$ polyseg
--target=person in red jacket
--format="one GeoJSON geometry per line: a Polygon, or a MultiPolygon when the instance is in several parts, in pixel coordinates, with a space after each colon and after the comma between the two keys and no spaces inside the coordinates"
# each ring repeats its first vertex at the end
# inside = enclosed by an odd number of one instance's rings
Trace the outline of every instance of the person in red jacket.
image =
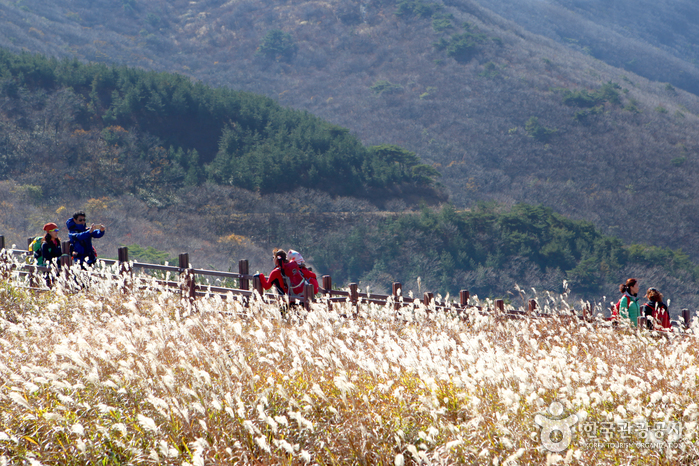
{"type": "Polygon", "coordinates": [[[301,254],[294,250],[288,250],[287,256],[290,261],[294,261],[298,264],[301,271],[304,276],[309,283],[313,285],[314,289],[314,294],[318,294],[319,287],[316,274],[312,270],[312,269],[306,266],[305,261],[301,254]]]}
{"type": "Polygon", "coordinates": [[[275,265],[273,271],[269,273],[269,278],[265,278],[264,274],[258,274],[263,289],[268,290],[274,286],[281,294],[287,294],[291,296],[300,296],[303,292],[303,287],[307,282],[296,261],[287,261],[286,251],[276,248],[273,250],[273,258],[275,265]]]}
{"type": "Polygon", "coordinates": [[[647,321],[648,328],[663,331],[667,331],[671,330],[671,323],[669,313],[667,306],[663,301],[663,295],[655,288],[648,288],[646,295],[648,302],[643,306],[647,321]]]}

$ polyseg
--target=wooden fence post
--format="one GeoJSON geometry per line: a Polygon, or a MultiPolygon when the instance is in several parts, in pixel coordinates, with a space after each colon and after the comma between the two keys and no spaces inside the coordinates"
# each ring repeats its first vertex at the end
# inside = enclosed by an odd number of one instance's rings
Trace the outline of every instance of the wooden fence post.
{"type": "Polygon", "coordinates": [[[73,264],[73,260],[70,247],[70,241],[61,241],[61,248],[62,254],[59,260],[61,272],[65,280],[66,285],[67,284],[70,276],[70,270],[73,264]]]}
{"type": "Polygon", "coordinates": [[[500,314],[504,314],[505,309],[504,308],[504,302],[502,299],[499,299],[495,300],[495,305],[496,311],[500,314]]]}
{"type": "Polygon", "coordinates": [[[326,294],[330,294],[332,289],[332,281],[331,276],[327,275],[323,275],[322,278],[322,288],[325,290],[326,294]]]}
{"type": "Polygon", "coordinates": [[[66,271],[73,265],[71,250],[70,249],[70,241],[63,241],[61,244],[61,248],[62,254],[61,259],[61,266],[63,270],[64,266],[66,271]]]}
{"type": "Polygon", "coordinates": [[[72,265],[72,257],[69,255],[63,255],[58,259],[60,260],[61,270],[63,270],[66,276],[66,278],[69,273],[69,270],[72,265]]]}
{"type": "Polygon", "coordinates": [[[121,247],[117,249],[118,255],[119,271],[120,272],[118,273],[123,274],[128,266],[128,248],[126,247],[121,247]]]}
{"type": "Polygon", "coordinates": [[[350,300],[353,306],[356,306],[358,303],[358,287],[357,283],[351,283],[350,282],[349,287],[350,300]]]}
{"type": "Polygon", "coordinates": [[[401,305],[398,298],[402,297],[402,284],[399,282],[394,282],[392,285],[392,293],[394,301],[394,309],[396,310],[400,309],[401,305]]]}
{"type": "Polygon", "coordinates": [[[592,312],[590,308],[590,304],[589,303],[585,303],[582,310],[582,314],[583,320],[587,322],[591,322],[593,319],[592,312]]]}
{"type": "Polygon", "coordinates": [[[683,318],[684,321],[683,326],[685,329],[689,329],[691,325],[691,313],[689,309],[682,309],[681,314],[683,318]]]}
{"type": "Polygon", "coordinates": [[[461,290],[459,294],[460,298],[460,304],[461,308],[464,308],[468,306],[468,301],[470,297],[470,294],[468,290],[461,290]]]}
{"type": "MultiPolygon", "coordinates": [[[[249,265],[248,260],[240,260],[238,266],[239,274],[244,275],[249,275],[249,265]]],[[[249,279],[240,277],[239,282],[239,288],[243,290],[249,290],[249,279]]]]}
{"type": "Polygon", "coordinates": [[[322,287],[325,291],[325,296],[327,297],[328,303],[328,310],[329,312],[332,308],[332,303],[331,299],[332,295],[331,293],[332,289],[332,281],[331,276],[327,275],[323,275],[322,278],[322,287]]]}
{"type": "Polygon", "coordinates": [[[637,324],[638,328],[642,329],[646,329],[647,327],[647,321],[645,316],[638,316],[637,319],[637,324]]]}
{"type": "Polygon", "coordinates": [[[264,291],[262,286],[260,277],[256,275],[253,278],[253,289],[259,294],[259,298],[260,300],[264,300],[264,291]]]}
{"type": "MultiPolygon", "coordinates": [[[[28,278],[29,282],[29,286],[32,287],[37,286],[37,282],[36,269],[35,267],[30,267],[29,270],[28,278]]],[[[27,240],[27,247],[29,248],[34,239],[34,237],[28,237],[27,240]]],[[[28,258],[30,263],[33,263],[33,259],[34,259],[33,255],[29,255],[28,258]]]]}
{"type": "Polygon", "coordinates": [[[528,312],[530,315],[535,313],[537,308],[537,304],[536,300],[532,299],[531,298],[528,302],[528,312]]]}
{"type": "Polygon", "coordinates": [[[423,296],[423,303],[426,308],[429,308],[431,302],[432,302],[434,295],[433,293],[429,292],[425,292],[423,296]]]}
{"type": "Polygon", "coordinates": [[[181,287],[182,298],[186,297],[192,302],[196,296],[196,286],[194,274],[191,271],[188,253],[179,254],[179,266],[182,283],[181,287]]]}
{"type": "Polygon", "coordinates": [[[182,253],[180,254],[179,255],[179,259],[178,266],[181,270],[188,269],[189,267],[189,260],[188,253],[182,253]]]}
{"type": "Polygon", "coordinates": [[[305,284],[303,290],[304,306],[307,311],[311,311],[311,303],[313,302],[314,296],[314,286],[311,284],[305,284]]]}
{"type": "Polygon", "coordinates": [[[118,253],[119,275],[123,277],[125,282],[124,289],[121,291],[125,292],[129,289],[131,285],[128,252],[128,247],[120,247],[117,251],[118,253]],[[127,275],[129,279],[127,282],[127,275]]]}

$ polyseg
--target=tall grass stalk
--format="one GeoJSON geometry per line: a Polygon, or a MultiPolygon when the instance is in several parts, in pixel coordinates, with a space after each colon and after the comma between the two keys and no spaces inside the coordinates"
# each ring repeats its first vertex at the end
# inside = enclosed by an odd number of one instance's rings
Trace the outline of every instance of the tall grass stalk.
{"type": "Polygon", "coordinates": [[[416,302],[415,311],[396,313],[392,308],[361,304],[356,314],[347,303],[329,311],[324,303],[314,305],[311,313],[296,308],[282,315],[277,306],[258,303],[245,309],[238,302],[217,298],[201,299],[192,304],[153,283],[147,290],[122,293],[123,282],[108,279],[91,283],[89,288],[37,293],[22,289],[16,280],[0,281],[0,464],[384,464],[692,464],[696,459],[698,348],[694,337],[665,336],[584,323],[553,313],[549,318],[508,321],[469,310],[467,320],[453,312],[433,312],[416,302]],[[583,422],[628,419],[682,421],[683,431],[678,446],[667,450],[585,449],[583,432],[576,432],[569,448],[557,455],[544,449],[534,417],[557,399],[583,422]]]}

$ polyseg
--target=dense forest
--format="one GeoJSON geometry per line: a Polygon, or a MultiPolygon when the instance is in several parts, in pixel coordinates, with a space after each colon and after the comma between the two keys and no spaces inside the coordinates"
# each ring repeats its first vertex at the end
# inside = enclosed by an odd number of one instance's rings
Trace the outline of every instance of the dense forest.
{"type": "Polygon", "coordinates": [[[300,187],[311,187],[334,194],[362,196],[396,196],[404,189],[431,199],[439,194],[433,187],[439,172],[421,162],[414,153],[393,145],[366,147],[346,129],[328,123],[306,112],[285,108],[268,98],[243,92],[212,88],[178,74],[149,72],[126,67],[82,64],[76,60],[59,60],[28,54],[16,55],[0,49],[0,110],[6,116],[0,124],[0,176],[35,183],[49,196],[80,189],[86,179],[93,183],[92,193],[98,195],[145,191],[161,193],[183,185],[198,185],[206,180],[263,192],[281,192],[300,187]]]}
{"type": "Polygon", "coordinates": [[[459,211],[450,205],[435,209],[425,207],[418,212],[406,214],[386,214],[376,213],[331,215],[322,213],[299,215],[242,215],[229,218],[220,215],[214,224],[223,231],[234,231],[243,236],[256,236],[271,247],[276,241],[290,244],[307,252],[318,269],[343,283],[352,281],[383,290],[393,281],[400,281],[416,291],[418,276],[424,289],[452,295],[465,288],[484,296],[503,296],[522,284],[562,293],[564,280],[576,296],[598,301],[605,294],[615,297],[620,278],[630,274],[643,278],[643,285],[660,287],[671,296],[680,296],[684,305],[695,302],[692,284],[699,280],[699,266],[681,251],[637,244],[625,245],[617,238],[603,234],[589,222],[570,220],[545,207],[519,204],[508,209],[493,203],[480,205],[469,211],[459,211]]]}

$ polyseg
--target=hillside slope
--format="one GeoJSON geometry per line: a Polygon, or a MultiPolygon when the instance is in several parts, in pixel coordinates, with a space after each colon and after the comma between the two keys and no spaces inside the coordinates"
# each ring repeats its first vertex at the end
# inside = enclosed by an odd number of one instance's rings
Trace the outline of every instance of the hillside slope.
{"type": "Polygon", "coordinates": [[[623,239],[681,248],[699,258],[699,202],[696,197],[698,174],[699,97],[663,83],[649,81],[629,71],[613,68],[590,56],[528,32],[469,0],[430,3],[419,0],[379,1],[286,2],[273,0],[226,2],[213,0],[196,2],[70,1],[57,4],[41,0],[26,0],[20,3],[0,2],[0,45],[64,56],[144,66],[151,69],[181,71],[211,84],[264,93],[287,105],[306,110],[354,131],[365,144],[394,143],[413,151],[443,174],[442,180],[457,208],[483,201],[543,203],[568,216],[588,220],[623,239]],[[615,93],[603,96],[603,86],[611,82],[615,93]],[[584,92],[596,94],[599,98],[586,99],[584,92]]]}
{"type": "Polygon", "coordinates": [[[588,54],[613,66],[628,70],[655,81],[667,82],[695,94],[699,94],[699,27],[699,3],[689,0],[675,0],[669,1],[647,0],[621,1],[591,0],[477,0],[480,4],[515,22],[533,33],[544,35],[572,49],[588,54]]]}

